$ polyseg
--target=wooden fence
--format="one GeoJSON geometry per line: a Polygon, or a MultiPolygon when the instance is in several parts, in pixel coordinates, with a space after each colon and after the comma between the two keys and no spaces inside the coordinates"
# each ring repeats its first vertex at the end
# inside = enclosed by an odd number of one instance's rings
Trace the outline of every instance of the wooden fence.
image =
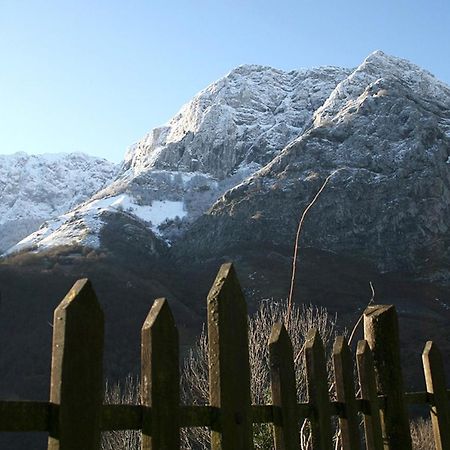
{"type": "Polygon", "coordinates": [[[142,430],[142,449],[163,450],[180,449],[180,427],[206,426],[211,428],[212,450],[249,450],[253,448],[253,424],[272,423],[274,446],[277,450],[299,450],[299,422],[309,419],[312,450],[332,450],[332,416],[338,416],[341,446],[345,450],[362,449],[359,431],[360,413],[364,423],[365,447],[371,450],[410,450],[411,444],[407,404],[430,404],[436,449],[450,449],[450,422],[448,397],[441,354],[435,344],[428,342],[422,354],[427,392],[404,393],[400,363],[397,315],[394,306],[371,306],[364,313],[364,339],[357,344],[356,357],[360,395],[355,395],[353,359],[345,337],[337,337],[333,350],[336,401],[330,401],[324,350],[319,334],[314,329],[308,334],[304,349],[307,378],[308,403],[297,403],[292,346],[287,332],[281,323],[274,325],[269,341],[272,405],[251,405],[246,304],[232,265],[223,264],[208,296],[208,329],[210,404],[206,406],[180,406],[180,382],[178,332],[166,299],[156,299],[142,328],[142,342],[141,405],[102,405],[102,395],[104,387],[102,368],[103,330],[103,314],[89,280],[79,280],[56,309],[54,315],[50,402],[0,401],[0,431],[45,431],[49,433],[48,450],[96,450],[100,448],[101,432],[109,430],[142,430]]]}

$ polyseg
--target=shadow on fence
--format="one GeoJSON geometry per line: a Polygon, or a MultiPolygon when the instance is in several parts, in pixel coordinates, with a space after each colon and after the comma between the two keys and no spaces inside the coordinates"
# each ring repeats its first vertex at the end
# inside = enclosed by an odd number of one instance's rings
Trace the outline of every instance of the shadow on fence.
{"type": "Polygon", "coordinates": [[[141,405],[103,405],[103,315],[89,280],[78,280],[54,312],[50,402],[0,401],[0,431],[45,431],[49,433],[48,450],[99,450],[101,431],[122,430],[142,430],[142,448],[157,450],[180,449],[180,428],[205,426],[211,429],[211,446],[213,450],[249,450],[253,448],[253,424],[272,423],[274,447],[278,450],[299,449],[299,423],[305,419],[309,421],[311,437],[310,448],[314,450],[333,450],[333,417],[338,417],[341,449],[346,450],[362,449],[359,425],[361,414],[364,422],[364,440],[367,450],[410,450],[411,442],[407,404],[429,404],[430,408],[436,449],[450,449],[450,424],[448,396],[441,354],[433,342],[427,342],[422,356],[427,392],[404,393],[401,369],[397,315],[394,306],[369,306],[364,313],[364,339],[358,343],[356,353],[359,386],[355,386],[353,358],[345,337],[338,337],[333,347],[333,356],[336,400],[330,400],[324,349],[318,331],[310,330],[305,345],[308,403],[297,403],[292,346],[287,331],[281,323],[274,324],[269,342],[272,405],[251,405],[250,376],[246,304],[232,265],[224,264],[220,269],[207,299],[208,311],[209,378],[210,401],[208,406],[180,406],[180,385],[178,332],[168,303],[164,298],[155,301],[143,325],[141,351],[141,405]]]}

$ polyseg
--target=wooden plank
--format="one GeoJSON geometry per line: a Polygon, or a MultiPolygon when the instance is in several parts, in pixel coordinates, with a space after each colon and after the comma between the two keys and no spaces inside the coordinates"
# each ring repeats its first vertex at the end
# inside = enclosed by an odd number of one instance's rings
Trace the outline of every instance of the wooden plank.
{"type": "Polygon", "coordinates": [[[179,411],[180,403],[179,345],[178,332],[170,309],[167,301],[162,298],[155,301],[142,327],[141,342],[141,404],[151,409],[144,409],[142,428],[142,450],[178,450],[180,446],[179,411]]]}
{"type": "Polygon", "coordinates": [[[312,409],[310,418],[312,445],[312,450],[333,450],[332,439],[331,417],[332,413],[328,392],[327,372],[323,344],[317,329],[313,329],[308,333],[305,345],[305,355],[307,378],[307,387],[309,403],[312,409]]]}
{"type": "Polygon", "coordinates": [[[46,402],[12,401],[0,401],[0,432],[39,431],[48,431],[51,411],[50,410],[50,404],[46,402]]]}
{"type": "Polygon", "coordinates": [[[103,394],[103,379],[102,368],[104,325],[103,314],[91,284],[86,278],[76,282],[72,288],[54,312],[50,398],[50,402],[59,406],[55,419],[55,423],[50,424],[48,446],[48,450],[96,450],[100,448],[100,432],[101,410],[103,394]]]}
{"type": "Polygon", "coordinates": [[[364,337],[367,341],[373,353],[374,362],[378,392],[386,396],[386,403],[381,412],[382,426],[386,450],[411,450],[412,446],[408,414],[404,397],[404,390],[400,356],[400,349],[398,319],[394,305],[374,305],[367,308],[364,313],[364,337]]]}
{"type": "Polygon", "coordinates": [[[218,421],[219,417],[219,410],[215,408],[208,405],[181,405],[180,408],[180,427],[212,427],[218,421]]]}
{"type": "Polygon", "coordinates": [[[341,403],[343,407],[339,415],[339,424],[341,432],[340,438],[341,440],[342,450],[360,450],[359,423],[355,392],[353,367],[353,363],[349,347],[346,340],[343,336],[337,337],[333,347],[333,360],[335,380],[335,386],[337,401],[341,403]]]}
{"type": "Polygon", "coordinates": [[[450,449],[450,411],[448,397],[446,389],[446,380],[444,367],[441,354],[436,344],[429,340],[425,346],[422,356],[427,392],[432,395],[431,417],[436,450],[446,450],[450,449]]]}
{"type": "Polygon", "coordinates": [[[143,408],[139,405],[118,404],[120,405],[104,405],[102,409],[101,420],[101,427],[102,431],[134,430],[139,430],[142,428],[143,408]]]}
{"type": "Polygon", "coordinates": [[[278,409],[271,405],[252,405],[251,409],[252,413],[252,423],[260,424],[261,423],[273,423],[275,419],[273,418],[279,415],[281,418],[281,413],[278,409]]]}
{"type": "Polygon", "coordinates": [[[361,390],[362,408],[364,419],[364,423],[366,446],[366,450],[383,450],[383,440],[380,416],[380,411],[377,392],[372,352],[366,340],[358,341],[356,357],[359,381],[361,390]]]}
{"type": "Polygon", "coordinates": [[[232,264],[223,264],[220,269],[208,296],[207,304],[208,314],[209,377],[210,399],[210,406],[220,408],[220,422],[212,428],[211,443],[212,450],[253,450],[252,419],[250,385],[250,374],[248,344],[248,322],[246,304],[232,264]]]}
{"type": "Polygon", "coordinates": [[[269,340],[269,353],[271,381],[272,404],[280,409],[281,415],[280,420],[274,421],[273,427],[275,450],[298,450],[300,445],[299,436],[299,425],[297,415],[297,397],[292,345],[287,332],[283,324],[281,322],[274,324],[269,340]]]}

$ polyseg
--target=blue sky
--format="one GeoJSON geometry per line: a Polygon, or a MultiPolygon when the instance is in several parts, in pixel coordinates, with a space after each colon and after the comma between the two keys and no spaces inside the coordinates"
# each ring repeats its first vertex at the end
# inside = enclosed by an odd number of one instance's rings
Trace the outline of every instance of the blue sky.
{"type": "Polygon", "coordinates": [[[199,90],[240,64],[255,63],[287,69],[325,65],[356,66],[371,52],[377,49],[409,59],[450,84],[450,2],[446,0],[383,0],[379,2],[322,0],[253,0],[96,1],[0,0],[0,153],[23,151],[31,153],[82,151],[120,162],[127,147],[152,128],[164,123],[199,90]]]}

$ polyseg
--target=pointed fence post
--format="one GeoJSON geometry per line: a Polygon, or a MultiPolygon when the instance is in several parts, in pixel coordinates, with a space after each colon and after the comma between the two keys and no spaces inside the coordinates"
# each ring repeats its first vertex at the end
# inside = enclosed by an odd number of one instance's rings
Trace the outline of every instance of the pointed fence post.
{"type": "Polygon", "coordinates": [[[228,263],[221,266],[213,285],[208,295],[207,305],[208,313],[209,378],[210,398],[210,405],[220,409],[219,422],[212,427],[211,444],[212,450],[253,450],[253,443],[251,405],[249,356],[248,343],[248,321],[246,304],[239,283],[232,265],[228,263]]]}
{"type": "Polygon", "coordinates": [[[309,403],[312,409],[312,417],[310,417],[312,444],[312,450],[333,450],[332,439],[331,417],[332,413],[328,392],[328,387],[326,363],[323,345],[320,335],[316,329],[311,329],[307,336],[305,347],[305,357],[307,377],[307,387],[309,403]]]}
{"type": "Polygon", "coordinates": [[[167,300],[162,298],[155,301],[142,327],[141,342],[141,404],[148,408],[144,411],[142,433],[142,450],[178,450],[180,446],[179,414],[180,398],[179,352],[178,337],[178,332],[170,309],[167,300]]]}
{"type": "Polygon", "coordinates": [[[436,345],[432,341],[428,341],[425,346],[422,356],[427,392],[432,394],[431,416],[436,450],[445,450],[450,449],[450,410],[447,392],[445,374],[441,353],[436,345]]]}
{"type": "Polygon", "coordinates": [[[341,403],[343,407],[339,417],[339,422],[341,433],[342,450],[360,450],[359,423],[357,406],[355,392],[353,363],[351,354],[346,339],[342,336],[338,336],[335,341],[333,348],[333,360],[335,379],[335,386],[337,401],[341,403]]]}
{"type": "Polygon", "coordinates": [[[90,283],[86,278],[76,282],[70,291],[55,310],[54,315],[50,397],[50,402],[56,405],[56,425],[49,433],[48,450],[100,450],[100,430],[101,410],[103,398],[103,376],[102,369],[104,326],[103,313],[90,283]]]}
{"type": "Polygon", "coordinates": [[[384,445],[383,442],[382,430],[380,418],[380,411],[376,384],[373,359],[372,352],[366,340],[362,340],[358,342],[356,354],[358,373],[361,391],[361,398],[363,401],[363,408],[366,450],[383,450],[384,445]]]}
{"type": "Polygon", "coordinates": [[[411,450],[412,446],[408,415],[404,398],[404,389],[400,358],[400,346],[398,320],[394,305],[374,305],[367,308],[364,313],[364,337],[367,341],[373,353],[374,362],[378,391],[386,396],[385,406],[381,412],[382,426],[386,450],[411,450]]]}
{"type": "Polygon", "coordinates": [[[274,436],[275,450],[296,450],[300,449],[298,420],[297,413],[297,405],[296,384],[293,357],[292,345],[287,332],[283,324],[280,322],[273,326],[269,341],[269,353],[270,359],[271,381],[272,402],[274,406],[279,408],[281,412],[281,423],[274,422],[274,436]]]}

